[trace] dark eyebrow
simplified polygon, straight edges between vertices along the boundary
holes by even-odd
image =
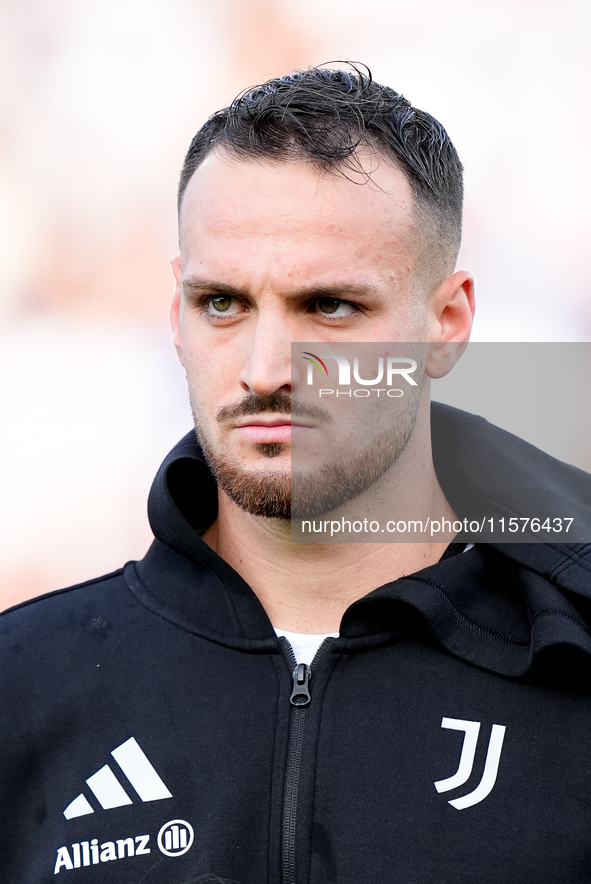
[[[332,299],[345,299],[352,297],[360,297],[375,296],[379,294],[377,287],[369,284],[350,284],[345,283],[339,284],[305,288],[285,297],[289,301],[295,301],[305,299],[323,298]],[[229,284],[195,277],[189,277],[182,282],[184,292],[190,295],[211,294],[215,293],[235,297],[249,297],[249,291]]]
[[[216,293],[238,297],[244,297],[248,295],[248,291],[225,283],[190,277],[182,282],[183,290],[189,294],[209,294]]]

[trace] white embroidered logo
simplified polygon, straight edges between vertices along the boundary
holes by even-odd
[[[177,819],[169,822],[162,826],[158,834],[157,840],[158,846],[162,853],[170,857],[179,856],[187,852],[193,844],[194,836],[194,831],[191,825],[184,820]]]
[[[453,719],[444,717],[441,724],[442,728],[465,731],[458,769],[453,776],[434,783],[436,790],[440,793],[450,791],[466,783],[472,773],[477,745],[481,726],[481,722]],[[476,805],[485,799],[495,786],[506,726],[493,723],[482,776],[477,788],[462,797],[447,802],[458,810],[464,809]]]
[[[133,736],[110,753],[142,802],[160,800],[172,797],[170,792]],[[110,809],[134,803],[113,772],[108,763],[86,780],[87,785],[103,809]],[[67,820],[96,812],[82,792],[62,812]]]

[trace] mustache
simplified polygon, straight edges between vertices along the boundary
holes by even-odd
[[[238,403],[222,406],[218,409],[216,420],[221,423],[245,416],[252,416],[266,412],[286,414],[297,417],[312,419],[319,422],[331,422],[332,418],[329,412],[322,408],[311,404],[304,405],[285,392],[277,391],[270,394],[263,395],[257,394],[250,394]]]

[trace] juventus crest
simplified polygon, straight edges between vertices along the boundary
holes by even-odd
[[[441,728],[464,731],[464,738],[457,771],[453,776],[433,783],[438,793],[442,793],[451,791],[465,784],[473,773],[476,750],[479,738],[481,726],[481,722],[448,718],[444,717],[441,724]],[[461,797],[449,800],[449,804],[459,811],[473,806],[484,800],[491,793],[496,781],[506,726],[493,723],[492,727],[482,776],[476,788]]]

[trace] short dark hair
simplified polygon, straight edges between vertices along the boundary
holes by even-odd
[[[370,69],[351,64],[349,71],[315,67],[270,80],[239,95],[230,106],[214,113],[193,138],[182,168],[178,193],[179,215],[184,192],[195,170],[215,147],[219,146],[241,157],[263,157],[280,160],[303,158],[326,170],[355,168],[355,153],[360,146],[376,150],[401,167],[413,189],[416,209],[421,219],[429,221],[448,261],[455,258],[460,245],[463,195],[462,164],[445,128],[428,113],[415,108],[399,93],[374,81]]]

